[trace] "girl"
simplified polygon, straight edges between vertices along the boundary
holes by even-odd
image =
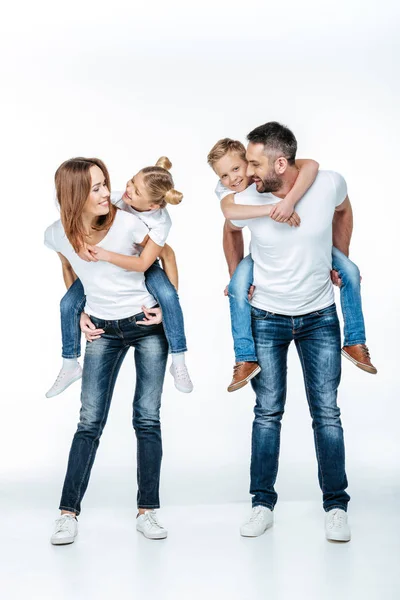
[[[144,168],[128,181],[125,192],[111,194],[111,202],[119,208],[139,218],[148,228],[148,234],[152,249],[151,262],[142,258],[128,261],[123,256],[112,263],[119,267],[131,271],[145,272],[146,287],[157,300],[163,311],[163,322],[172,358],[170,370],[176,387],[180,392],[191,393],[193,386],[185,362],[186,342],[183,316],[177,292],[178,286],[178,273],[173,249],[165,244],[171,225],[171,220],[165,207],[168,203],[174,205],[181,202],[183,195],[174,189],[174,183],[169,171],[172,165],[167,157],[160,157],[155,166]],[[85,300],[82,284],[77,278],[74,282],[68,282],[64,273],[64,279],[69,289],[61,301],[62,350],[63,364],[60,372],[51,389],[47,392],[46,397],[52,397],[62,392],[72,383],[81,377],[81,368],[77,359],[80,355],[80,337],[79,320]],[[85,244],[79,252],[79,256],[84,260],[91,262],[107,259],[101,249]],[[84,317],[83,322],[87,331],[94,328],[89,319]],[[145,318],[143,324],[156,322],[155,318],[149,319],[144,306]],[[92,338],[96,339],[102,332],[91,332]],[[158,265],[157,258],[161,259],[164,270]]]

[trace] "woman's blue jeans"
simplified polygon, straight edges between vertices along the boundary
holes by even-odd
[[[248,300],[248,291],[253,282],[253,261],[250,254],[240,262],[233,275],[228,287],[230,307],[232,334],[234,342],[235,362],[246,361],[258,361],[251,326],[251,306]],[[366,340],[365,328],[362,310],[360,278],[360,273],[358,267],[340,251],[334,247],[332,251],[332,269],[338,271],[342,281],[340,289],[340,295],[344,326],[344,346],[359,344],[364,344]]]
[[[251,307],[254,340],[261,372],[250,381],[256,396],[255,414],[252,435],[251,478],[250,492],[253,496],[253,506],[260,505],[273,509],[278,498],[274,488],[278,469],[281,423],[285,405],[287,378],[287,354],[290,343],[294,340],[302,367],[306,393],[313,426],[315,447],[318,465],[318,477],[323,496],[323,506],[326,511],[335,508],[346,510],[350,497],[346,492],[345,453],[343,433],[337,401],[337,394],[341,373],[341,356],[340,329],[335,304],[319,311],[301,316],[284,316]],[[296,442],[291,451],[296,452]]]
[[[171,353],[179,353],[187,351],[183,315],[178,295],[176,290],[161,267],[155,262],[145,273],[145,280],[147,289],[153,296],[161,307],[163,312],[163,325]],[[81,354],[81,334],[79,322],[81,313],[85,305],[85,296],[83,286],[78,278],[65,294],[60,303],[62,339],[62,358],[78,358]]]
[[[142,312],[129,318],[116,321],[109,321],[91,317],[96,327],[104,329],[105,333],[99,339],[86,343],[82,382],[80,420],[72,444],[59,509],[80,513],[82,500],[86,490],[102,432],[106,423],[115,384],[121,364],[130,347],[134,347],[134,357],[136,369],[136,386],[133,401],[133,424],[137,440],[137,507],[142,508],[159,508],[159,486],[162,450],[160,419],[160,405],[168,351],[168,344],[161,324],[146,326],[136,324],[145,317]]]

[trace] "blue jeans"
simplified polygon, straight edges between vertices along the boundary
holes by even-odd
[[[146,287],[158,302],[163,312],[163,325],[171,353],[179,353],[187,351],[183,315],[178,295],[176,290],[161,267],[155,262],[145,273]],[[78,358],[81,354],[81,333],[79,324],[80,316],[85,304],[85,296],[83,286],[78,278],[65,294],[60,303],[62,338],[62,358]]]
[[[312,422],[318,467],[319,484],[323,494],[323,506],[326,511],[336,507],[346,510],[350,496],[344,491],[347,487],[344,441],[339,409],[337,405],[337,391],[341,374],[341,356],[340,329],[335,304],[320,311],[297,317],[279,315],[251,307],[253,332],[261,372],[250,382],[256,394],[255,414],[252,435],[251,478],[250,492],[253,496],[253,506],[260,505],[273,509],[277,500],[277,495],[274,488],[278,467],[281,423],[286,399],[287,355],[290,342],[294,340],[302,366],[306,392]]]
[[[253,282],[253,260],[249,254],[238,265],[233,275],[228,288],[229,294],[232,334],[234,341],[235,362],[244,361],[257,361],[257,357],[251,327],[251,308],[248,298],[248,291]],[[332,254],[332,268],[338,272],[342,280],[340,291],[341,304],[344,323],[344,346],[359,344],[365,344],[366,338],[361,299],[360,272],[357,266],[337,248],[333,247]]]
[[[131,317],[116,321],[108,321],[91,317],[96,327],[104,329],[105,333],[98,339],[86,344],[82,382],[80,420],[72,443],[60,505],[60,509],[72,511],[79,515],[81,508],[81,502],[86,490],[102,432],[106,423],[114,387],[120,367],[129,348],[134,347],[134,357],[136,368],[136,385],[133,403],[133,424],[137,440],[137,481],[138,485],[137,504],[139,508],[159,508],[159,487],[162,447],[160,421],[159,417],[162,391],[168,352],[168,344],[161,324],[148,326],[137,325],[136,321],[144,318],[143,312]]]

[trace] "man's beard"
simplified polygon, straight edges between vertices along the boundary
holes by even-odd
[[[274,171],[261,180],[263,181],[261,182],[262,188],[258,189],[259,192],[264,193],[275,192],[279,190],[282,186],[282,180]]]

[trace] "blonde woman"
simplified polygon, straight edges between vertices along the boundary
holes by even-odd
[[[170,371],[174,379],[175,387],[183,393],[191,393],[193,387],[185,361],[185,353],[187,349],[183,315],[177,291],[178,287],[178,274],[174,252],[166,242],[172,223],[166,208],[167,204],[175,205],[181,202],[183,195],[174,188],[174,183],[169,170],[172,165],[167,157],[161,157],[154,166],[143,168],[127,182],[125,192],[111,193],[111,202],[119,208],[135,216],[143,222],[148,229],[148,236],[152,246],[154,259],[151,264],[141,256],[133,257],[110,255],[101,248],[85,244],[79,250],[79,256],[88,262],[107,261],[127,271],[145,272],[146,287],[157,300],[163,311],[163,323],[172,359]],[[45,396],[52,397],[62,392],[72,383],[81,377],[82,370],[79,363],[81,334],[79,323],[85,300],[83,287],[79,279],[75,279],[63,268],[63,274],[68,290],[60,302],[61,317],[63,365],[55,382]],[[97,330],[87,315],[83,315],[82,321],[85,333],[90,341],[98,338],[103,333]],[[144,306],[145,319],[143,324],[156,323],[156,318],[148,315]],[[157,258],[161,259],[163,269],[158,265]]]

